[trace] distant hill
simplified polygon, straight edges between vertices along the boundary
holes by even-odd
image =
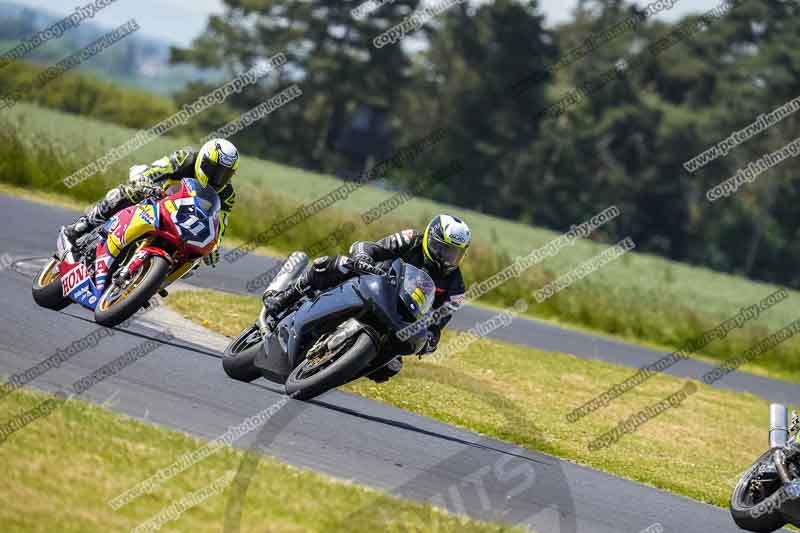
[[[220,71],[205,70],[189,65],[170,65],[168,60],[170,44],[159,39],[138,35],[132,35],[79,66],[79,70],[92,73],[98,77],[149,90],[161,94],[169,94],[183,88],[187,82],[198,80],[216,81],[223,79]],[[23,39],[30,36],[65,16],[11,2],[0,1],[0,54],[14,47]],[[25,59],[42,64],[52,64],[77,51],[111,29],[87,20],[76,28],[71,28],[61,37],[48,42],[31,52]]]

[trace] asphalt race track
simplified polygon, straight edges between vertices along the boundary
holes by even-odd
[[[334,391],[310,403],[290,401],[259,430],[245,437],[237,444],[259,448],[283,461],[415,499],[428,500],[458,512],[485,519],[530,524],[540,532],[638,533],[658,521],[668,533],[709,533],[738,531],[726,511],[541,454],[528,451],[350,394]],[[176,337],[145,357],[88,390],[83,397],[129,415],[210,439],[283,399],[281,388],[261,379],[249,385],[228,379],[221,369],[219,350],[225,339],[193,333],[192,328],[146,315],[36,379],[31,385],[54,393],[156,335],[167,326]],[[74,305],[58,313],[37,307],[30,295],[30,276],[43,257],[51,253],[58,227],[75,216],[73,212],[0,196],[0,255],[13,258],[13,264],[0,271],[0,374],[8,375],[27,369],[97,328],[89,312]],[[515,320],[513,326],[498,332],[498,338],[634,366],[656,359],[659,353],[526,320]],[[199,274],[190,281],[194,284],[243,293],[246,282],[270,267],[267,259],[250,256],[232,265],[223,261],[217,269]],[[797,386],[735,373],[724,381],[727,387],[751,391],[773,400],[784,401]],[[466,327],[492,313],[473,308],[458,315],[458,325]],[[676,365],[676,371],[696,377],[702,373],[688,361]],[[235,512],[230,512],[225,531],[236,531]],[[370,509],[353,509],[352,520]],[[241,465],[243,479],[252,465]],[[514,423],[514,413],[507,413],[508,423]],[[176,458],[164,457],[164,467]],[[171,315],[158,309],[153,315]]]

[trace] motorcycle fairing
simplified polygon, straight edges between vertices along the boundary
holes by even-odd
[[[348,318],[358,315],[364,308],[365,304],[355,288],[358,283],[358,279],[347,282],[303,303],[298,310],[284,318],[268,336],[263,344],[263,349],[254,360],[254,366],[261,369],[267,378],[283,384],[291,371],[303,360],[309,334],[316,329],[329,329],[341,323]]]
[[[80,304],[92,309],[94,309],[99,296],[99,292],[92,279],[91,271],[81,262],[69,262],[65,260],[59,264],[59,274],[61,279],[63,295]]]
[[[170,208],[171,221],[180,233],[181,236],[187,244],[201,249],[216,241],[217,233],[213,218],[207,217],[203,211],[197,208],[195,198],[192,197],[188,198],[182,198],[171,201]],[[202,224],[204,219],[207,224]],[[199,217],[203,217],[202,221]]]
[[[106,286],[108,273],[122,250],[130,243],[149,233],[153,232],[158,228],[159,220],[158,205],[152,200],[148,199],[141,203],[122,210],[110,218],[104,225],[103,233],[105,237],[98,242],[95,257],[95,275],[97,296],[102,293]]]

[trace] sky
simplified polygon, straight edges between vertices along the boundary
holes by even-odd
[[[131,18],[135,18],[141,27],[141,33],[152,37],[156,37],[178,45],[186,45],[205,29],[207,19],[209,14],[222,12],[222,0],[117,0],[93,17],[95,21],[106,26],[117,26]],[[577,4],[577,0],[540,0],[540,6],[546,17],[546,24],[553,25],[568,20],[570,12]],[[699,12],[708,10],[719,4],[721,0],[678,0],[677,4],[670,10],[658,15],[665,20],[673,20],[691,12]],[[74,11],[76,6],[87,4],[89,0],[10,0],[16,3],[47,10],[56,14],[66,15]],[[637,5],[644,6],[653,0],[636,0]]]

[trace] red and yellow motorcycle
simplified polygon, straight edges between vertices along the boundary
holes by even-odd
[[[219,237],[220,227],[220,200],[215,190],[192,178],[186,178],[169,187],[161,198],[149,198],[114,215],[106,223],[78,239],[74,246],[61,231],[57,243],[57,252],[34,279],[32,290],[34,300],[43,307],[59,311],[74,302],[94,311],[96,323],[110,327],[122,323],[142,307],[147,307],[152,297],[189,272],[207,255],[213,251]]]

